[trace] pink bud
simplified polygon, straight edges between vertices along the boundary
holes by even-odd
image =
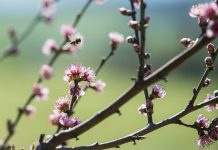
[[[211,43],[210,42],[207,46],[208,52],[209,54],[213,54],[216,50],[214,45]]]
[[[182,38],[180,41],[180,43],[186,47],[190,45],[188,44],[190,44],[192,40],[189,38]]]

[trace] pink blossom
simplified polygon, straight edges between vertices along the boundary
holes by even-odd
[[[80,84],[78,84],[77,89],[77,96],[81,96],[85,95],[85,91],[82,89],[82,85]],[[74,85],[72,86],[71,87],[69,91],[69,94],[72,95],[74,94],[75,86]]]
[[[101,80],[97,80],[94,84],[94,82],[89,85],[89,87],[90,87],[96,91],[97,93],[101,93],[104,92],[104,87],[105,89],[106,83],[105,82]]]
[[[30,105],[28,105],[24,111],[25,114],[30,118],[32,118],[36,111],[36,108],[34,106]]]
[[[95,75],[94,71],[90,68],[86,68],[84,73],[83,80],[83,81],[92,82],[94,81],[96,76]]]
[[[42,50],[43,54],[48,55],[49,55],[57,50],[57,45],[56,41],[52,39],[48,39],[48,41],[47,39],[44,45],[43,44]]]
[[[62,112],[60,113],[56,112],[53,114],[49,115],[49,121],[51,124],[52,125],[59,125],[59,121],[61,117],[62,118],[66,116],[67,116],[67,114]]]
[[[42,0],[41,5],[41,15],[43,18],[45,22],[50,23],[54,20],[55,8],[55,4],[54,0]]]
[[[218,103],[214,103],[207,105],[206,108],[207,111],[210,112],[216,109],[218,109]],[[207,93],[207,97],[204,101],[206,102],[212,99],[213,97],[214,99],[214,95],[208,94]]]
[[[41,85],[37,83],[35,84],[34,84],[32,89],[33,93],[35,96],[36,100],[39,100],[37,101],[42,100],[47,100],[48,99],[48,95],[49,91],[48,88],[46,88]]]
[[[218,20],[217,19],[215,20],[211,20],[209,21],[206,33],[207,37],[211,38],[212,37],[218,37]]]
[[[111,41],[111,45],[115,47],[119,44],[123,43],[124,41],[124,36],[121,34],[117,32],[110,32],[109,35],[108,35]]]
[[[77,118],[73,117],[64,116],[59,119],[59,122],[64,128],[68,128],[76,126],[82,122]]]
[[[152,88],[152,93],[150,97],[152,98],[150,99],[159,98],[164,98],[166,94],[165,90],[160,87],[160,85],[153,85]]]
[[[190,10],[189,15],[194,18],[199,17],[201,17],[201,11],[203,7],[203,4],[196,4],[198,5],[193,5]]]
[[[84,73],[86,69],[85,67],[79,64],[77,64],[73,65],[75,64],[72,65],[65,70],[64,81],[69,82],[67,83],[71,83],[75,80],[83,78],[84,74]]]
[[[218,14],[218,9],[217,5],[213,2],[210,3],[200,4],[192,6],[191,11],[190,9],[189,15],[192,17],[197,17],[197,18],[205,20],[210,19],[214,19]]]
[[[209,126],[209,119],[204,116],[201,114],[200,114],[197,119],[196,122],[198,126],[198,127],[203,128],[208,128]]]
[[[52,78],[53,74],[53,70],[51,66],[44,64],[43,66],[42,64],[40,71],[40,75],[41,79],[48,80]]]
[[[199,148],[203,148],[207,147],[213,143],[213,142],[208,135],[205,134],[200,136],[199,137],[197,140],[197,144]]]
[[[78,31],[70,25],[62,25],[60,31],[63,37],[67,39],[68,39],[72,36]]]
[[[65,111],[69,110],[70,105],[71,101],[69,97],[67,96],[63,97],[60,97],[56,100],[55,105],[56,106],[54,106],[57,111],[62,112],[67,112]]]

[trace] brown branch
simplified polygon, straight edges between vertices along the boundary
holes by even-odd
[[[192,112],[197,110],[203,107],[213,103],[217,103],[218,101],[218,97],[216,97],[207,102],[203,102],[189,109],[190,110],[185,109],[182,111],[171,117],[156,124],[149,125],[144,128],[126,136],[122,138],[117,139],[109,142],[103,143],[93,144],[89,146],[84,146],[72,148],[66,148],[56,149],[59,150],[100,150],[112,148],[116,147],[120,147],[120,145],[128,143],[133,141],[133,137],[141,137],[147,134],[163,127],[169,125],[174,124],[178,124],[187,127],[196,129],[197,128],[193,125],[188,125],[182,122],[180,119],[185,116],[191,113]]]
[[[210,38],[207,38],[205,35],[198,40],[190,47],[185,50],[173,58],[171,60],[161,67],[156,71],[146,78],[145,79],[143,83],[137,82],[131,87],[122,95],[110,105],[101,111],[100,111],[95,115],[86,121],[75,127],[67,130],[62,131],[55,135],[47,141],[45,142],[43,148],[40,144],[36,150],[40,150],[44,149],[48,150],[53,149],[64,141],[74,138],[85,132],[95,126],[102,121],[114,113],[116,113],[118,109],[126,103],[132,98],[145,88],[156,82],[160,80],[165,76],[167,75],[173,70],[187,60],[193,55],[199,51],[199,50],[214,39]],[[152,129],[157,126],[155,125],[156,126],[152,126]]]

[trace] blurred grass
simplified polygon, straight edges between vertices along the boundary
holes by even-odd
[[[25,147],[26,150],[32,142],[38,140],[40,133],[53,134],[56,128],[49,125],[48,120],[48,116],[52,111],[54,102],[58,97],[66,94],[68,87],[62,80],[63,73],[65,68],[72,63],[78,63],[95,68],[100,61],[100,58],[108,53],[109,47],[107,34],[111,31],[118,31],[127,36],[134,33],[127,27],[128,18],[122,16],[116,11],[124,2],[120,1],[118,2],[110,1],[105,5],[100,6],[93,4],[79,24],[78,29],[85,37],[85,47],[74,56],[61,56],[55,65],[55,76],[52,81],[42,83],[50,88],[50,97],[48,101],[44,102],[36,102],[32,103],[37,107],[37,113],[35,117],[30,120],[25,117],[22,118],[15,135],[11,141],[18,148]],[[63,23],[71,24],[76,14],[83,5],[82,0],[75,5],[73,1],[63,1],[58,6],[57,18],[52,26],[48,26],[40,23],[26,41],[19,47],[21,51],[17,58],[9,58],[0,64],[0,98],[2,102],[0,106],[0,139],[6,135],[6,130],[5,123],[8,118],[15,118],[17,107],[23,105],[31,91],[31,87],[38,77],[38,71],[40,65],[47,62],[49,58],[45,57],[40,51],[44,41],[48,38],[54,37],[58,42],[62,41],[59,31],[59,26]],[[181,4],[179,0],[175,0],[179,3],[156,5],[155,2],[149,5],[147,13],[153,17],[147,32],[147,51],[152,52],[151,62],[156,69],[173,56],[180,52],[183,48],[178,42],[183,36],[196,37],[199,31],[196,20],[190,18],[187,13],[191,5],[191,1],[186,1]],[[127,90],[132,83],[129,78],[136,75],[137,61],[137,57],[129,44],[123,44],[119,48],[103,69],[98,78],[106,81],[107,85],[106,92],[102,95],[98,95],[92,91],[88,91],[76,109],[76,115],[84,121],[109,104],[122,93]],[[162,100],[155,101],[155,108],[154,119],[156,123],[182,110],[192,95],[192,88],[197,85],[200,75],[204,69],[203,59],[207,54],[205,49],[200,53],[180,67],[168,77],[169,82],[165,83],[161,82],[167,92],[167,97]],[[142,128],[146,125],[146,117],[137,114],[137,108],[144,100],[143,95],[139,94],[127,104],[121,108],[122,116],[114,115],[83,135],[79,136],[79,141],[72,140],[72,146],[90,144],[97,141],[102,142],[110,140],[124,136]],[[122,150],[139,149],[153,149],[157,150],[168,149],[176,149],[180,150],[187,149],[193,150],[197,149],[195,141],[197,137],[196,131],[182,127],[171,125],[147,135],[147,139],[140,141],[135,147],[131,143],[121,146]],[[6,31],[9,26],[13,25],[19,34],[23,31],[34,15],[34,8],[38,1],[29,1],[24,8],[23,3],[15,3],[18,8],[12,8],[8,10],[1,5],[0,14],[1,18],[0,25],[0,47],[3,48],[9,44]],[[206,93],[212,93],[217,87],[217,68],[211,76],[213,83],[209,89],[203,89],[198,100],[200,103],[205,97]],[[210,118],[217,117],[217,111],[209,114],[203,109],[184,118],[185,121],[192,123],[197,117],[201,112]],[[210,147],[211,150],[216,150],[218,146],[217,142]],[[16,16],[10,10],[15,9]],[[124,5],[128,8],[128,2]]]

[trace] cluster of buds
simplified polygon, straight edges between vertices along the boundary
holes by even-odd
[[[49,55],[58,51],[64,52],[72,54],[75,54],[78,50],[79,49],[83,46],[83,36],[74,28],[70,25],[62,25],[60,29],[60,32],[64,39],[65,39],[66,43],[66,44],[62,46],[64,47],[58,48],[56,41],[54,39],[50,39],[46,40],[46,41],[43,46],[42,49],[43,54],[48,55]]]
[[[218,103],[212,103],[208,105],[207,104],[206,109],[209,113],[210,112],[214,110],[218,109]],[[207,98],[204,100],[205,102],[209,101],[214,98],[218,96],[218,90],[216,90],[212,93],[214,94],[207,94]]]
[[[41,5],[41,16],[44,21],[48,23],[50,23],[54,20],[55,10],[56,9],[55,2],[54,0],[42,0]]]
[[[202,115],[199,115],[195,123],[196,129],[197,127],[199,138],[198,136],[197,143],[197,144],[199,148],[203,148],[207,147],[215,141],[217,141],[218,139],[218,118],[213,119],[211,122],[210,122],[208,118],[207,118],[201,114]]]
[[[152,114],[153,112],[153,103],[152,101],[157,98],[164,98],[166,94],[165,90],[160,87],[160,85],[153,85],[152,88],[152,92],[149,97],[146,101],[146,103],[141,105],[138,109],[138,112],[141,114]]]
[[[63,78],[70,86],[70,90],[69,90],[68,94],[72,96],[72,100],[71,101],[70,96],[66,96],[58,98],[55,103],[53,112],[49,117],[50,122],[52,125],[64,127],[62,128],[67,129],[75,126],[79,124],[80,124],[81,121],[77,118],[75,117],[71,117],[72,113],[72,109],[71,109],[74,103],[78,98],[79,97],[84,95],[85,93],[80,82],[84,81],[85,82],[86,82],[89,87],[97,91],[98,92],[102,92],[104,88],[107,85],[102,81],[100,80],[94,83],[95,77],[94,71],[79,64],[73,64],[65,70],[65,74]]]
[[[202,29],[203,32],[206,32],[206,35],[209,37],[218,37],[218,28],[217,30],[218,22],[217,18],[218,14],[218,7],[216,3],[215,2],[211,2],[211,3],[200,4],[192,6],[191,10],[190,10],[189,14],[191,17],[198,18],[199,24]]]
[[[54,107],[53,113],[54,111],[54,113],[49,116],[49,120],[52,125],[58,126],[62,126],[62,127],[67,129],[68,128],[73,127],[77,125],[81,122],[78,118],[72,117],[70,117],[69,112],[70,110],[71,100],[69,96],[64,96],[66,97],[59,97],[56,101]]]
[[[214,53],[215,55],[216,50],[215,46],[211,43],[210,42],[207,46],[207,48],[209,56],[206,57],[205,60],[206,67],[210,69],[213,69],[214,57]]]

